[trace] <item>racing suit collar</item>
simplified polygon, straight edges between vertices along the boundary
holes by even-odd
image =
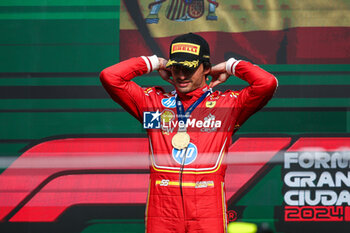
[[[189,106],[190,106],[198,99],[207,91],[211,89],[210,88],[207,84],[205,86],[198,88],[192,91],[187,93],[183,93],[176,91],[176,92],[180,99],[186,111]]]

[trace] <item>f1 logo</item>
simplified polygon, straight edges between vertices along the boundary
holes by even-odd
[[[161,114],[158,109],[156,112],[144,112],[143,119],[143,125],[144,129],[160,129],[161,125],[160,126],[161,121],[160,118]]]

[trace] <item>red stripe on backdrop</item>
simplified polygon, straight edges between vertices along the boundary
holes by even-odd
[[[288,34],[288,48],[287,52],[288,56],[288,63],[297,64],[304,64],[314,63],[323,64],[327,63],[332,64],[346,64],[350,62],[350,27],[333,27],[331,28],[298,28],[291,30]]]
[[[144,204],[146,200],[148,181],[148,174],[117,174],[117,171],[132,169],[148,169],[148,145],[147,138],[73,138],[44,142],[31,148],[25,152],[8,168],[0,176],[0,221],[4,220],[13,210],[13,217],[8,221],[17,222],[48,222],[56,220],[61,214],[71,206],[83,204],[102,204],[106,205],[129,204]],[[276,138],[246,138],[242,137],[235,141],[229,148],[229,152],[226,157],[227,171],[225,183],[227,200],[231,202],[241,195],[246,189],[253,186],[257,178],[263,176],[264,167],[277,153],[289,147],[291,141],[290,137]],[[350,146],[350,137],[315,137],[313,138],[299,138],[287,151],[300,151],[304,148],[313,148],[317,151],[329,151],[348,150]],[[74,170],[92,171],[88,174],[72,173],[63,174],[59,172]],[[346,221],[350,221],[350,209],[346,210]],[[116,173],[102,173],[97,171],[106,171],[105,169],[116,171]]]
[[[12,222],[49,222],[54,221],[66,210],[71,206],[83,204],[107,204],[111,205],[124,204],[144,204],[146,199],[149,174],[117,174],[121,169],[148,169],[148,143],[147,138],[73,138],[71,139],[62,139],[44,142],[31,148],[23,154],[7,169],[0,176],[0,221],[5,219],[10,212],[15,210],[14,215],[8,220]],[[227,194],[228,200],[244,185],[281,149],[290,143],[290,138],[239,138],[230,148],[229,158],[234,159],[235,164],[229,164],[226,180]],[[92,171],[90,174],[68,173],[63,175],[62,171],[73,171],[76,170]],[[105,169],[115,170],[115,174],[104,174]],[[257,153],[260,160],[256,161]],[[25,203],[20,204],[28,197]],[[263,149],[262,153],[256,152]]]
[[[258,64],[346,64],[350,62],[350,27],[311,27],[309,28],[294,28],[278,31],[258,31],[237,33],[219,32],[203,32],[198,34],[202,36],[207,40],[211,47],[211,60],[214,65],[232,56],[242,56],[238,58],[250,60]],[[120,59],[124,60],[132,57],[144,55],[152,55],[152,52],[140,33],[136,30],[121,30],[120,33]],[[168,55],[170,42],[177,36],[170,37],[154,38],[161,48],[163,54]]]
[[[55,179],[49,183],[9,220],[12,222],[50,222],[54,221],[66,210],[72,206],[82,204],[102,204],[106,205],[135,204],[144,204],[147,197],[147,190],[149,177],[148,174],[94,174],[90,175],[76,175],[62,176]]]
[[[147,169],[149,165],[148,162],[148,143],[147,138],[75,138],[73,139],[62,139],[44,142],[33,147],[26,151],[3,172],[0,176],[0,221],[4,219],[10,212],[36,188],[47,179],[55,174],[68,170],[110,169],[120,170],[121,161],[118,161],[118,157],[125,158],[127,156],[135,159],[132,165],[130,161],[126,165],[125,169]],[[11,221],[30,221],[28,216],[23,219],[22,213],[26,213],[26,209],[20,211],[20,217],[15,216]],[[105,177],[124,177],[125,181],[132,182],[128,179],[133,175],[118,175],[105,175]],[[147,188],[148,174],[140,174],[141,177],[146,177],[144,189],[146,194]],[[74,175],[55,178],[54,181],[71,177]],[[37,221],[40,215],[31,216]],[[27,204],[31,207],[32,200]],[[80,184],[74,187],[79,189]],[[71,185],[68,181],[65,185]],[[34,207],[36,202],[34,197]],[[72,189],[68,189],[68,194],[71,190]],[[43,190],[47,190],[46,186]],[[51,186],[49,185],[49,191]]]

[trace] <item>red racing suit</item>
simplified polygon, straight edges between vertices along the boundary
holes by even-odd
[[[171,141],[178,128],[176,112],[175,92],[167,93],[159,87],[142,88],[130,79],[143,75],[158,69],[159,64],[157,56],[132,58],[102,70],[100,77],[101,81],[111,98],[142,123],[145,123],[145,114],[158,111],[161,124],[160,128],[154,129],[147,129],[150,151],[150,179],[145,218],[146,224],[146,232],[151,233],[183,232],[218,233],[226,232],[226,208],[224,179],[226,167],[224,157],[230,145],[232,135],[251,115],[264,106],[273,95],[277,86],[277,80],[273,75],[246,61],[238,61],[232,58],[226,62],[226,69],[229,74],[234,75],[248,82],[249,86],[240,91],[234,91],[228,90],[224,92],[216,91],[209,94],[190,115],[187,132],[190,136],[190,144],[187,150],[178,150],[173,147]],[[210,88],[206,86],[185,94],[177,92],[185,110]],[[185,164],[182,171],[180,162],[185,155]]]

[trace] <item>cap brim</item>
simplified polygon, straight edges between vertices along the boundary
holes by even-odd
[[[200,64],[200,61],[199,60],[187,61],[186,60],[184,61],[169,60],[166,65],[167,68],[172,66],[175,65],[179,65],[189,68],[193,69],[197,68]]]

